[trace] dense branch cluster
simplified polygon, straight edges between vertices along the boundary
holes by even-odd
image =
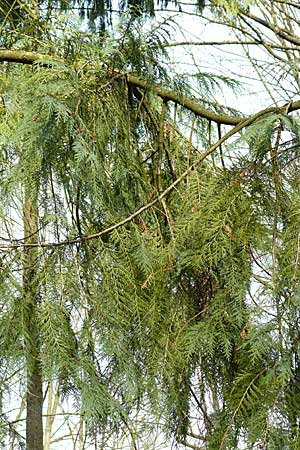
[[[296,2],[285,0],[241,2],[214,0],[199,14],[199,23],[227,26],[233,36],[211,45],[237,46],[250,64],[271,105],[254,114],[238,112],[217,102],[216,86],[225,91],[244,81],[198,71],[199,87],[193,78],[172,75],[167,52],[177,45],[207,45],[207,41],[170,41],[169,19],[145,28],[137,16],[126,16],[114,35],[84,32],[67,18],[53,15],[58,2],[49,2],[52,27],[46,25],[37,1],[35,15],[21,8],[22,14],[1,20],[7,34],[1,39],[0,168],[0,266],[0,349],[4,370],[1,376],[1,412],[3,419],[0,436],[6,449],[23,440],[25,419],[27,450],[50,450],[56,439],[52,432],[61,413],[74,449],[151,446],[157,448],[157,432],[161,441],[171,436],[182,448],[228,449],[243,448],[297,448],[300,444],[299,273],[299,169],[300,110],[298,65],[300,11]],[[23,399],[19,415],[13,419],[7,403],[16,385]],[[74,410],[65,412],[70,399]],[[274,66],[277,70],[282,82],[274,77]]]

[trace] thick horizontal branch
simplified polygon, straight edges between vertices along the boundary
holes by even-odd
[[[30,52],[19,50],[4,49],[0,49],[0,62],[13,62],[25,64],[32,64],[35,62],[43,60],[48,61],[62,61],[58,58],[55,58],[55,57],[35,52]]]
[[[242,123],[246,120],[251,120],[255,117],[275,113],[288,113],[300,109],[300,101],[291,102],[280,108],[274,107],[266,108],[253,116],[243,117],[236,117],[224,114],[218,114],[200,106],[197,102],[198,101],[182,95],[173,90],[166,89],[155,83],[143,80],[131,74],[126,75],[129,84],[147,90],[152,91],[164,100],[168,101],[172,101],[179,104],[199,116],[220,124],[231,125],[235,126]]]
[[[146,90],[151,91],[161,98],[166,101],[172,101],[184,107],[192,112],[198,116],[202,117],[214,122],[221,124],[234,126],[242,122],[246,117],[236,117],[225,114],[218,114],[203,107],[194,99],[187,96],[182,95],[177,92],[173,90],[167,89],[156,83],[147,81],[140,78],[131,74],[126,74],[126,76],[128,83],[136,87]]]
[[[199,116],[218,123],[228,125],[236,125],[241,122],[244,118],[236,117],[224,114],[218,114],[200,106],[197,100],[191,99],[190,97],[184,96],[172,90],[163,88],[159,84],[143,80],[131,74],[124,74],[126,76],[128,83],[145,90],[152,91],[161,98],[168,101],[172,101],[181,105]],[[59,59],[42,54],[33,52],[26,52],[18,50],[14,50],[0,49],[0,61],[13,62],[25,64],[32,64],[35,62],[46,60],[44,61],[59,61]],[[111,71],[112,75],[116,75],[116,71]],[[124,75],[119,72],[118,75]]]
[[[198,157],[197,161],[192,165],[164,191],[148,204],[144,205],[131,215],[119,222],[114,224],[103,230],[91,235],[81,236],[80,238],[70,239],[60,242],[27,243],[26,241],[15,243],[15,241],[8,245],[0,244],[0,250],[5,251],[21,248],[34,247],[40,247],[47,248],[78,244],[107,235],[122,226],[126,225],[132,221],[138,216],[152,207],[161,201],[181,183],[188,175],[193,170],[201,163],[223,143],[231,137],[253,123],[258,119],[264,116],[274,113],[278,113],[287,114],[292,111],[300,109],[300,101],[291,102],[283,107],[273,107],[265,109],[252,116],[246,118],[234,117],[227,115],[220,115],[201,107],[195,100],[180,94],[173,90],[166,89],[156,83],[143,80],[138,77],[131,74],[124,74],[111,71],[111,75],[115,77],[116,74],[126,77],[128,83],[141,89],[151,91],[166,101],[172,101],[179,104],[193,112],[197,115],[216,122],[222,124],[234,125],[234,127],[212,146]],[[31,64],[38,61],[63,61],[43,54],[13,50],[0,49],[0,61],[13,62],[25,64]]]
[[[199,116],[220,124],[236,126],[244,121],[248,117],[237,117],[224,114],[218,114],[203,107],[196,100],[170,89],[166,89],[157,83],[141,79],[139,77],[129,73],[124,74],[114,71],[110,71],[112,76],[118,75],[126,77],[128,83],[141,89],[154,92],[158,96],[167,101],[172,101],[184,107]],[[39,61],[64,61],[58,58],[34,52],[27,52],[19,50],[14,50],[0,49],[0,62],[13,62],[25,64],[32,64]],[[289,104],[287,113],[288,112],[300,109],[300,100]],[[273,113],[279,110],[275,107],[272,107],[264,110],[263,114]]]

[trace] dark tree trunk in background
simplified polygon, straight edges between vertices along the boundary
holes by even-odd
[[[35,247],[26,247],[24,251],[23,286],[23,298],[25,303],[24,308],[27,324],[27,340],[26,347],[28,374],[26,404],[27,402],[26,429],[26,450],[43,450],[43,434],[42,411],[43,403],[42,380],[42,373],[40,361],[40,342],[37,315],[37,308],[39,291],[39,287],[37,279],[38,269],[38,249]],[[38,244],[38,219],[37,196],[37,188],[25,188],[25,198],[23,212],[24,230],[25,242],[28,244]]]

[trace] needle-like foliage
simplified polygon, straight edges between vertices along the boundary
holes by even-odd
[[[9,420],[6,407],[14,381],[30,407],[35,388],[43,404],[42,387],[58,385],[57,395],[62,407],[69,401],[86,426],[88,436],[98,440],[98,448],[108,448],[125,436],[135,450],[155,428],[187,446],[189,437],[203,441],[207,449],[266,448],[296,448],[299,444],[299,176],[299,118],[290,114],[293,105],[271,110],[243,120],[238,112],[213,104],[213,92],[204,93],[203,85],[198,102],[188,97],[192,91],[185,79],[173,78],[168,70],[166,46],[175,23],[164,21],[145,32],[141,21],[126,16],[112,35],[84,33],[65,17],[55,19],[50,25],[22,33],[11,30],[2,42],[47,55],[28,65],[1,63],[0,78],[0,200],[0,290],[1,294],[0,333],[1,362],[5,368],[1,376],[3,446],[23,438]],[[214,127],[204,114],[193,115],[199,105],[209,105],[219,121],[231,111],[235,129],[222,138],[220,125]],[[205,83],[206,90],[234,84],[231,79],[220,76]],[[203,82],[209,78],[205,71],[196,77]],[[230,2],[232,13],[238,2]],[[196,425],[202,434],[193,433]],[[238,139],[228,139],[239,132]]]

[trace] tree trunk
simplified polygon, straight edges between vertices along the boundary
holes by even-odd
[[[35,247],[26,247],[24,251],[23,284],[23,294],[25,303],[27,332],[26,340],[28,338],[27,347],[27,395],[26,400],[27,404],[26,427],[26,450],[43,450],[43,432],[42,413],[43,403],[42,380],[42,373],[40,359],[40,342],[38,324],[37,309],[39,292],[38,273],[38,249]],[[38,219],[37,196],[37,187],[31,188],[26,187],[23,213],[25,244],[38,244]]]
[[[26,431],[26,446],[27,450],[43,450],[43,435],[42,412],[43,403],[42,384],[42,379],[40,367],[38,360],[36,364],[29,376],[28,382],[27,401]]]

